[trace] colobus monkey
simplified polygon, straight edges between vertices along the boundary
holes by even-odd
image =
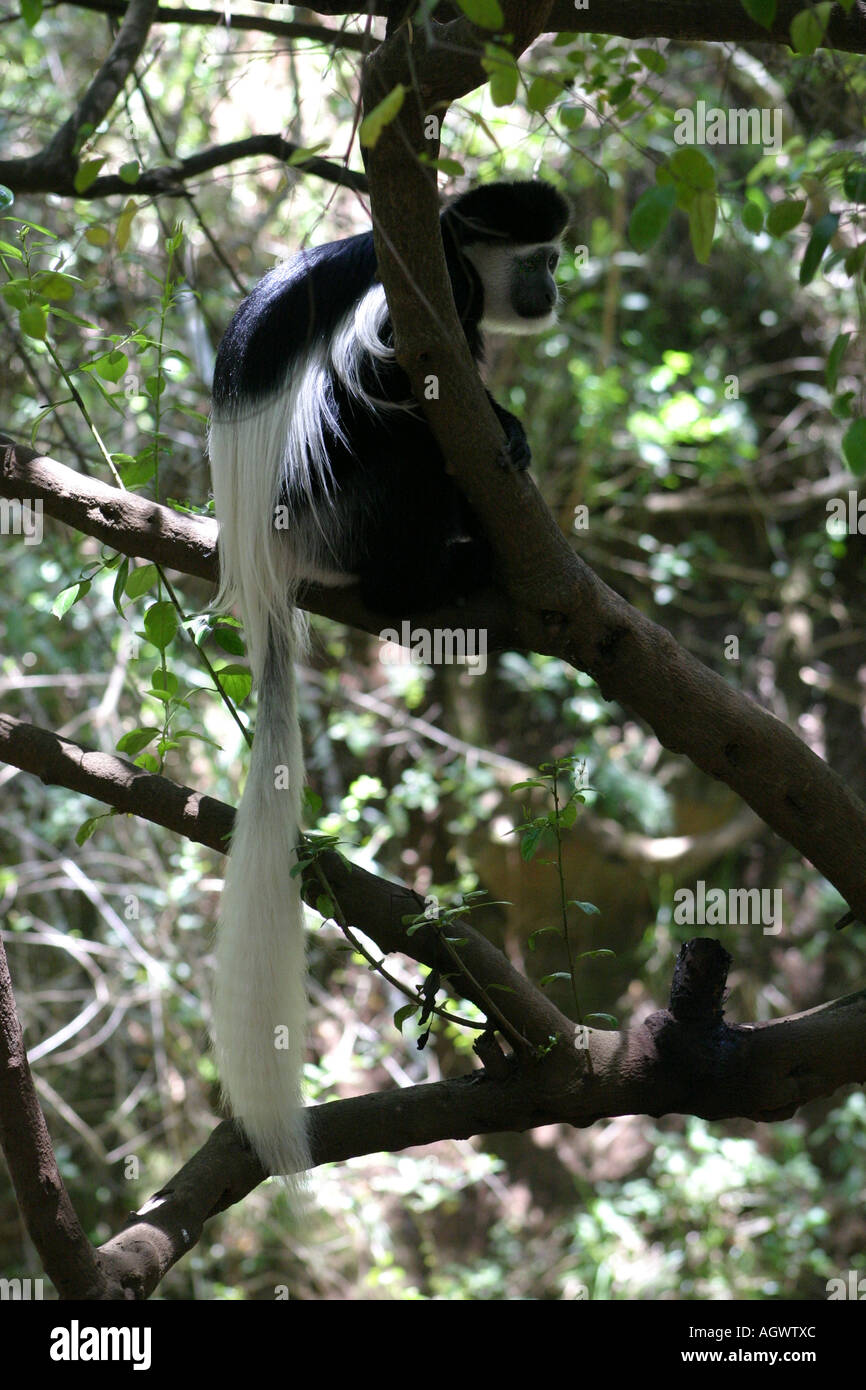
[[[305,1009],[303,914],[297,878],[290,877],[298,837],[303,768],[293,666],[304,645],[305,626],[294,602],[304,580],[335,585],[358,581],[364,601],[376,611],[407,614],[475,589],[491,578],[491,555],[479,524],[452,478],[405,375],[395,362],[392,331],[370,232],[301,253],[265,276],[236,312],[219,349],[215,366],[209,448],[219,536],[221,587],[217,605],[238,604],[244,623],[253,678],[259,689],[258,719],[248,780],[237,814],[220,913],[214,1031],[223,1089],[266,1170],[289,1175],[309,1166],[299,1085],[303,1053]],[[484,185],[456,199],[441,215],[443,244],[458,313],[476,363],[483,357],[482,330],[534,333],[554,323],[557,292],[553,276],[569,209],[559,192],[542,181]],[[492,400],[516,468],[527,468],[531,456],[521,423]]]

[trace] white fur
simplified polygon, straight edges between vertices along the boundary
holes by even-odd
[[[464,246],[464,253],[478,272],[483,288],[484,308],[480,326],[484,331],[507,333],[513,335],[534,335],[556,325],[556,302],[546,316],[528,318],[517,315],[513,309],[511,293],[513,262],[540,250],[558,250],[558,246],[546,243],[501,246],[496,244],[476,243]]]
[[[365,349],[383,363],[394,355],[380,337],[388,310],[381,286],[375,286],[348,312],[328,346],[313,350],[291,368],[285,389],[243,415],[212,419],[209,442],[215,509],[219,522],[220,587],[216,607],[237,605],[242,615],[253,678],[261,693],[249,775],[237,813],[219,914],[214,1022],[215,1046],[224,1094],[267,1170],[289,1176],[309,1166],[300,1085],[305,1036],[306,1003],[302,906],[297,879],[290,876],[299,835],[303,761],[296,706],[294,667],[306,644],[306,623],[294,603],[299,584],[308,579],[337,585],[353,578],[336,570],[326,541],[342,523],[337,510],[311,511],[312,520],[281,531],[273,523],[284,489],[296,500],[333,492],[323,425],[342,437],[326,392],[329,368],[361,401],[360,354]],[[281,767],[287,769],[288,788],[278,790],[274,778]]]
[[[291,1176],[309,1166],[300,1085],[304,1049],[306,1004],[302,902],[297,879],[290,877],[299,831],[303,763],[293,666],[305,647],[306,623],[294,604],[298,587],[305,579],[339,585],[352,579],[336,568],[328,543],[350,522],[337,508],[323,429],[344,440],[327,392],[330,371],[353,397],[372,408],[418,411],[413,399],[395,403],[364,395],[360,377],[361,354],[387,365],[395,353],[381,338],[388,310],[382,285],[376,284],[347,313],[329,341],[291,364],[284,389],[240,415],[213,415],[209,441],[215,508],[219,522],[220,588],[217,607],[237,605],[243,619],[253,679],[259,690],[258,718],[248,780],[238,809],[220,908],[214,1014],[215,1045],[224,1093],[267,1170]],[[544,319],[518,319],[510,304],[510,268],[516,251],[480,245],[467,249],[485,285],[485,327],[530,333],[555,322],[555,313]],[[293,520],[291,532],[275,528],[275,512],[286,492],[292,504],[327,497],[332,506],[310,505],[310,521]],[[275,786],[280,768],[288,769],[288,788]]]

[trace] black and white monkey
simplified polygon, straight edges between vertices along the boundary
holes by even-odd
[[[371,232],[304,252],[267,274],[237,311],[221,343],[215,367],[209,447],[219,538],[221,589],[216,604],[240,608],[259,704],[250,771],[236,819],[219,916],[214,1033],[223,1091],[267,1170],[276,1173],[299,1172],[309,1165],[299,1085],[305,1028],[303,914],[297,878],[289,876],[298,843],[303,762],[296,707],[294,663],[304,649],[305,624],[294,603],[305,580],[334,585],[358,582],[363,600],[376,611],[405,615],[472,591],[492,578],[492,556],[479,524],[454,481],[404,374],[396,363],[387,305],[378,272]],[[444,250],[458,314],[475,361],[482,361],[484,330],[533,334],[554,324],[557,292],[554,276],[569,208],[562,196],[547,182],[527,181],[483,185],[457,198],[440,215]],[[531,456],[521,423],[491,399],[516,468],[527,468]]]

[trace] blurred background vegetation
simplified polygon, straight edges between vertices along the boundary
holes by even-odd
[[[499,107],[485,88],[451,111],[443,131],[446,192],[486,179],[544,172],[574,203],[558,328],[542,340],[490,344],[491,389],[526,422],[539,486],[563,529],[602,577],[729,681],[777,714],[864,796],[864,537],[828,523],[826,500],[857,488],[854,422],[862,410],[863,212],[850,171],[863,145],[864,60],[828,52],[796,57],[783,47],[629,41],[588,35],[542,40],[524,60],[516,101]],[[309,781],[323,800],[321,823],[354,858],[449,904],[479,888],[497,903],[472,917],[535,979],[564,969],[560,941],[529,935],[554,920],[558,885],[543,856],[524,864],[516,832],[527,802],[510,788],[554,756],[580,759],[587,798],[564,847],[569,896],[596,906],[573,925],[580,950],[611,949],[580,969],[581,1005],[631,1024],[665,1003],[677,948],[696,931],[673,920],[674,892],[696,885],[781,889],[783,929],[711,927],[733,956],[728,1017],[759,1021],[806,1009],[862,985],[863,926],[832,930],[844,906],[835,891],[737,801],[559,661],[508,652],[486,673],[381,665],[376,639],[317,619],[302,694]],[[810,1104],[782,1125],[623,1116],[578,1132],[556,1127],[365,1158],[314,1174],[309,1222],[295,1238],[282,1194],[270,1183],[218,1220],[159,1289],[164,1299],[272,1298],[275,1285],[313,1299],[822,1299],[828,1277],[866,1268],[866,1104],[857,1090]],[[136,197],[136,165],[147,170],[221,142],[270,131],[357,168],[357,51],[294,36],[166,23],[153,29],[146,62],[86,151],[107,173],[127,168],[129,198],[17,197],[0,226],[4,355],[1,428],[71,466],[111,481],[93,437],[97,429],[130,487],[197,511],[209,508],[206,423],[214,348],[241,295],[279,256],[368,226],[364,197],[262,156],[200,175],[180,197]],[[46,1116],[75,1202],[95,1242],[104,1239],[203,1142],[219,1106],[207,1039],[214,922],[223,860],[174,836],[9,768],[1,771],[0,890],[4,936]],[[0,556],[0,683],[7,712],[109,752],[119,747],[180,782],[235,803],[247,761],[238,731],[217,698],[196,646],[179,635],[166,656],[174,700],[149,695],[161,660],[143,625],[158,592],[148,572],[132,580],[96,542],[48,519],[40,546],[4,535]],[[466,1072],[473,1038],[439,1025],[424,1051],[392,1022],[401,1001],[311,915],[310,1097],[319,1100]],[[65,118],[108,48],[111,21],[70,5],[3,19],[2,143],[7,157],[37,150]],[[718,196],[716,239],[706,265],[696,261],[686,213],[676,209],[652,246],[635,251],[628,219],[673,154],[673,112],[701,100],[721,108],[769,106],[783,111],[783,147],[706,146]],[[0,1172],[0,1276],[39,1274]],[[197,637],[218,666],[234,658],[212,635],[209,585],[178,575],[174,582]],[[838,232],[808,285],[798,275],[812,226],[829,210],[840,213]],[[802,199],[797,226],[767,233],[772,205]],[[290,10],[247,4],[245,13],[289,19]],[[567,984],[552,982],[556,1003],[573,1012]]]

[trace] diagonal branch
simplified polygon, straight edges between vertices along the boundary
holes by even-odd
[[[110,52],[72,114],[58,130],[37,158],[44,168],[64,174],[75,161],[82,141],[95,131],[111,109],[144,47],[157,9],[157,0],[131,0]]]
[[[511,598],[491,590],[469,608],[439,610],[416,619],[432,627],[488,627],[488,651],[517,646],[554,655],[593,675],[607,699],[615,699],[646,721],[667,748],[685,755],[715,779],[729,784],[774,830],[803,853],[839,891],[859,920],[866,920],[866,807],[841,779],[785,725],[683,649],[666,630],[645,617],[601,581],[570,548],[526,475],[508,476],[489,464],[491,493],[484,492],[484,455],[479,446],[460,476],[502,557],[504,571],[514,585]],[[216,578],[215,523],[186,516],[80,475],[23,447],[0,447],[0,496],[41,500],[46,510],[127,554],[145,556],[187,573]],[[378,635],[383,619],[363,607],[355,591],[310,587],[300,596],[304,607]],[[452,452],[454,437],[468,442],[476,437],[460,412],[460,401],[477,386],[480,393],[475,421],[480,441],[487,401],[473,364],[465,378],[453,377],[462,398],[441,401],[436,423],[445,453]],[[488,437],[489,458],[499,447],[495,419]],[[532,570],[525,572],[526,554],[533,554]]]
[[[233,31],[266,33],[290,40],[302,39],[349,51],[366,53],[376,41],[369,34],[293,20],[274,19],[264,15],[239,14],[232,9],[200,9],[187,6],[172,6],[159,4],[153,19],[158,23],[221,28]],[[76,8],[121,17],[127,12],[127,0],[70,0]],[[55,4],[45,5],[45,12],[56,8],[69,0],[55,0]],[[365,17],[365,11],[360,9],[359,18]]]
[[[682,650],[665,630],[634,609],[599,580],[560,533],[529,475],[504,472],[497,464],[504,442],[456,315],[439,232],[437,197],[429,169],[417,157],[426,150],[428,94],[434,91],[438,109],[463,91],[466,71],[456,73],[451,92],[441,86],[442,70],[425,35],[397,32],[368,59],[362,83],[366,108],[401,81],[410,92],[397,119],[383,131],[368,160],[377,255],[394,326],[396,352],[446,459],[489,537],[512,603],[521,648],[558,655],[593,676],[605,697],[616,699],[649,724],[665,747],[688,755],[695,764],[739,793],[760,816],[833,882],[860,920],[866,920],[866,806],[791,730]],[[439,383],[434,400],[425,386],[432,373]]]

